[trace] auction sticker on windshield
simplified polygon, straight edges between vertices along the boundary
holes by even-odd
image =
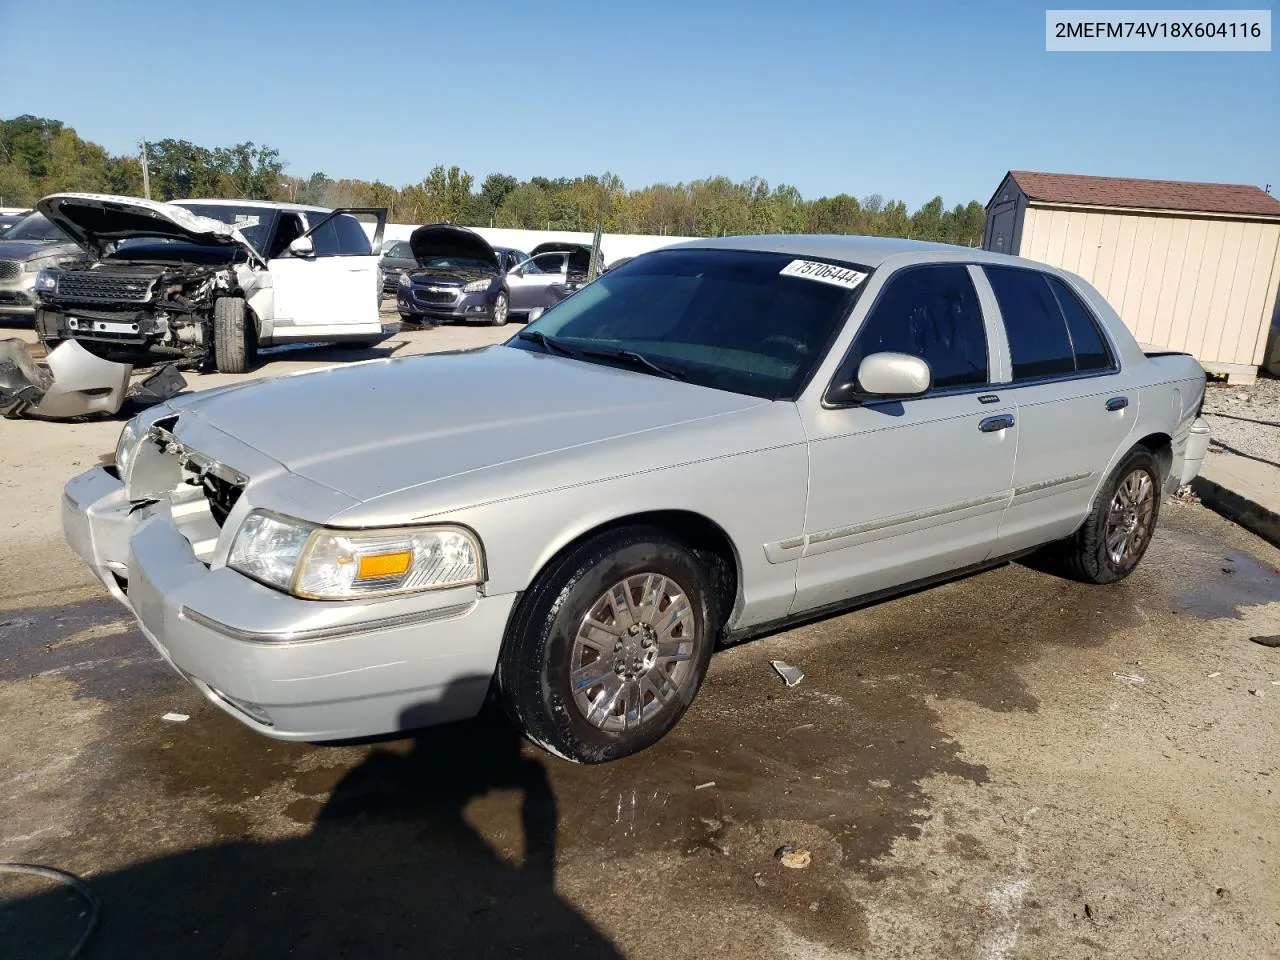
[[[780,271],[780,275],[800,277],[852,289],[856,287],[866,278],[867,274],[859,271],[822,262],[796,259],[790,262]]]

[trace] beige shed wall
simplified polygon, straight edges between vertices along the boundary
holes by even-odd
[[[1191,353],[1211,372],[1234,372],[1261,364],[1280,282],[1280,223],[1204,216],[1135,212],[1118,212],[1037,206],[1034,200],[1025,213],[1018,254],[1074,272],[1091,282],[1108,300],[1140,342]]]

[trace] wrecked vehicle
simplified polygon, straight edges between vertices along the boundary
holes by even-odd
[[[527,736],[556,755],[583,762],[610,761],[650,746],[674,726],[696,696],[715,647],[1038,553],[1043,567],[1092,584],[1115,583],[1133,572],[1149,548],[1163,496],[1196,477],[1210,439],[1201,412],[1206,374],[1190,355],[1147,356],[1099,292],[1077,275],[1016,257],[967,248],[872,237],[755,236],[694,241],[639,255],[583,287],[504,343],[473,350],[376,361],[180,396],[131,420],[120,434],[114,467],[94,467],[67,483],[62,501],[65,536],[168,662],[222,710],[271,738],[322,741],[385,734],[476,714],[492,688]]]
[[[81,253],[80,248],[61,230],[41,214],[33,212],[17,219],[15,223],[0,234],[0,318],[34,318],[38,299],[35,291],[36,281],[40,271],[77,258]]]
[[[43,364],[35,361],[24,341],[11,337],[0,341],[0,416],[13,420],[28,415],[49,419],[66,419],[95,414],[114,415],[130,400],[137,406],[147,406],[167,400],[181,392],[188,385],[174,364],[164,365],[130,388],[133,366],[109,361],[91,354],[75,341],[66,341],[54,349]]]
[[[508,248],[491,246],[479,233],[447,222],[416,227],[408,241],[416,266],[400,274],[397,286],[397,306],[402,319],[411,322],[457,320],[486,322],[500,327],[509,319],[509,293],[504,268],[513,258],[513,251]]]
[[[590,264],[591,246],[565,241],[548,241],[534,247],[529,258],[507,272],[506,280],[510,295],[510,308],[513,313],[528,316],[534,311],[548,309],[582,286],[586,281]]]
[[[200,370],[245,372],[259,347],[291,342],[346,342],[369,346],[382,340],[378,256],[387,210],[355,208],[333,210],[262,201],[187,200],[170,203],[96,194],[54,194],[39,201],[38,210],[73,239],[87,256],[38,273],[35,286],[41,303],[36,315],[37,332],[50,349],[72,338],[99,356],[122,351],[158,353],[182,358]],[[378,218],[371,238],[356,215]]]

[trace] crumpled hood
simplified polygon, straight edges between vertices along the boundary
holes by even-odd
[[[302,476],[362,502],[397,491],[613,438],[762,405],[766,401],[610,367],[496,345],[478,350],[371,361],[233,386],[173,402],[183,418],[194,415]]]
[[[173,204],[136,198],[98,194],[63,193],[46,196],[38,202],[37,209],[62,229],[87,251],[99,259],[106,254],[108,245],[128,239],[143,237],[176,240],[203,245],[244,247],[255,261],[262,257],[234,226],[211,218],[200,216]]]
[[[429,224],[416,228],[411,235],[409,241],[413,254],[420,266],[429,258],[451,257],[480,260],[492,264],[493,270],[498,272],[499,260],[496,251],[481,235],[469,229],[450,224]]]
[[[75,252],[77,248],[74,244],[54,241],[20,240],[8,240],[0,239],[0,260],[24,261],[28,260],[69,254]]]

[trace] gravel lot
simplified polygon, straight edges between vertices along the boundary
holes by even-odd
[[[1204,413],[1212,428],[1214,444],[1253,458],[1263,459],[1280,466],[1280,380],[1260,377],[1255,384],[1247,387],[1231,387],[1224,384],[1210,384],[1205,400]]]

